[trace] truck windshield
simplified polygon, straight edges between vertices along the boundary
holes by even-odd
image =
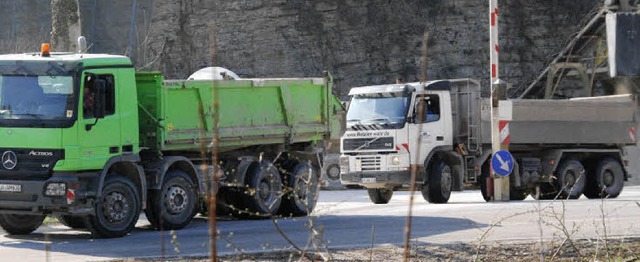
[[[406,115],[409,105],[409,98],[405,96],[386,96],[379,94],[358,95],[353,97],[347,113],[347,127],[351,128],[359,126],[375,125],[379,125],[384,128],[396,128],[405,124]]]
[[[0,119],[3,123],[9,120],[15,120],[20,123],[23,120],[65,120],[73,117],[74,96],[73,77],[69,76],[29,75],[0,75]]]

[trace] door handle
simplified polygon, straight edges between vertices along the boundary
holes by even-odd
[[[426,131],[422,131],[424,132],[421,132],[421,135],[424,137],[430,137],[431,136],[430,132]]]
[[[444,141],[444,137],[442,136],[437,136],[436,139],[438,141]]]

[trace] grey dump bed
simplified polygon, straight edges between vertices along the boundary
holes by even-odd
[[[502,101],[500,105],[506,110],[501,110],[501,117],[510,118],[509,125],[512,144],[635,144],[635,117],[637,104],[634,96],[628,95],[607,96],[586,98],[578,98],[566,100],[512,100]]]
[[[635,135],[637,102],[635,97],[630,95],[607,96],[569,99],[565,100],[533,99],[521,99],[500,101],[500,114],[501,118],[509,121],[509,129],[511,144],[531,144],[542,145],[546,144],[601,145],[628,145],[635,144],[636,137]],[[482,102],[482,143],[491,143],[490,136],[490,104],[487,100]]]

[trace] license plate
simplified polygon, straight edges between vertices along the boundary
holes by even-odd
[[[376,183],[376,178],[374,177],[370,178],[361,178],[361,183]]]
[[[21,192],[21,185],[11,184],[0,184],[0,192]]]

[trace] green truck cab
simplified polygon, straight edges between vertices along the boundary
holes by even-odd
[[[182,80],[165,81],[159,72],[136,72],[129,58],[113,54],[44,53],[0,55],[0,222],[0,226],[10,234],[27,234],[37,229],[47,215],[53,215],[72,228],[87,229],[99,237],[119,237],[131,232],[142,210],[156,229],[179,229],[187,225],[198,212],[206,213],[209,199],[215,195],[218,213],[267,217],[278,215],[305,215],[312,211],[317,200],[319,160],[327,141],[340,137],[345,110],[332,93],[332,80],[329,74],[319,78],[214,80],[206,81]]]

